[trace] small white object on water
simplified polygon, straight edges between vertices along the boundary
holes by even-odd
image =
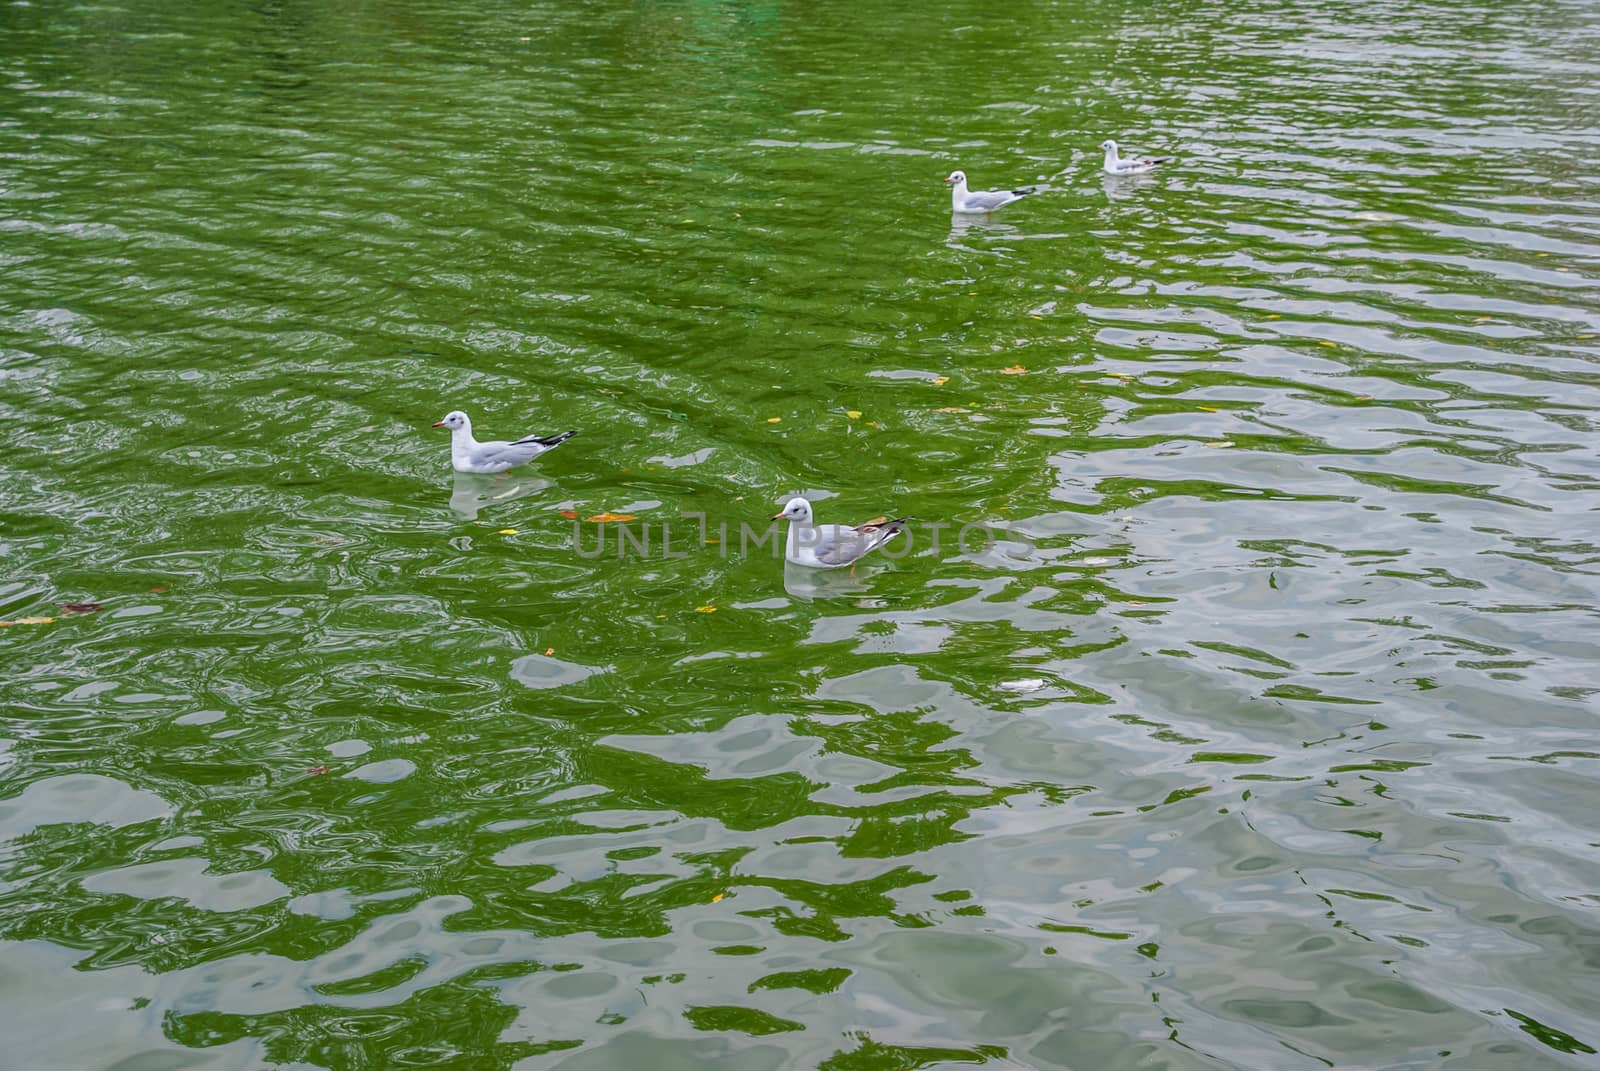
[[[1041,690],[1046,687],[1048,682],[1041,678],[1026,678],[1001,683],[999,687],[1004,690],[1021,694],[1027,694]]]

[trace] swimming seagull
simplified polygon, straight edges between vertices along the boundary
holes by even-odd
[[[955,170],[944,181],[952,185],[952,211],[956,213],[986,213],[994,211],[1023,197],[1036,192],[1034,188],[1023,188],[1014,190],[968,191],[967,179],[963,171]]]
[[[812,504],[803,497],[795,497],[787,502],[785,509],[774,515],[773,520],[786,519],[791,521],[785,551],[786,560],[796,565],[813,568],[837,568],[853,564],[903,532],[911,517],[903,517],[891,521],[881,517],[856,527],[837,525],[818,525],[814,524]]]
[[[1110,175],[1124,176],[1144,173],[1152,170],[1156,167],[1171,161],[1171,157],[1158,158],[1120,159],[1117,141],[1107,139],[1098,146],[1105,152],[1104,171]]]
[[[474,439],[470,420],[466,413],[456,410],[449,413],[432,427],[445,427],[451,430],[451,459],[454,470],[462,473],[485,474],[501,473],[517,465],[531,461],[576,434],[575,430],[546,437],[530,436],[514,441],[479,442]]]

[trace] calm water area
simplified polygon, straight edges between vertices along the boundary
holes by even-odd
[[[1056,3],[397,0],[369,3],[0,0],[0,970],[0,1068],[26,1071],[909,1069],[1557,1071],[1600,1067],[1600,8],[1596,0],[1062,0]],[[837,573],[799,570],[736,538],[802,492],[825,522],[914,514],[910,553]],[[485,439],[579,430],[536,464],[499,477],[456,476],[436,420],[460,407]],[[976,188],[1039,187],[993,216],[953,217],[944,176],[960,167]],[[1102,175],[1099,141],[1177,160],[1131,180]],[[624,527],[652,546],[617,554]]]

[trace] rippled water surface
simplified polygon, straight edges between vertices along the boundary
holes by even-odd
[[[0,846],[0,1061],[35,1070],[590,1068],[1546,1069],[1600,1067],[1600,434],[1600,4],[1082,0],[1006,8],[924,3],[52,3],[0,7]],[[848,575],[796,573],[735,535],[802,490],[828,521],[892,514],[993,527],[999,539],[930,545]],[[453,477],[434,419],[466,407],[487,436],[582,429],[533,468],[498,479]],[[944,175],[959,166],[977,186],[1042,186],[993,218],[951,219]],[[1141,179],[1105,179],[1095,145],[1106,136],[1180,161]],[[651,554],[589,556],[607,511],[650,526]]]

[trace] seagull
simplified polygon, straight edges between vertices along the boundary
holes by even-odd
[[[944,181],[952,185],[952,211],[956,213],[989,213],[1032,193],[1036,192],[1034,188],[973,192],[968,190],[965,173],[956,169]]]
[[[1146,173],[1161,165],[1171,161],[1171,157],[1156,158],[1120,159],[1117,141],[1107,139],[1098,146],[1105,152],[1104,171],[1110,175],[1123,176]]]
[[[789,563],[810,568],[838,568],[848,565],[852,566],[868,554],[902,533],[911,517],[902,517],[891,521],[881,517],[855,527],[839,525],[816,525],[813,520],[813,507],[805,497],[795,497],[787,502],[783,510],[773,516],[772,520],[787,519],[791,522],[784,555]]]
[[[465,412],[457,410],[449,413],[440,421],[433,424],[433,428],[444,427],[451,429],[451,459],[453,468],[458,472],[477,474],[495,474],[532,460],[577,434],[575,430],[546,437],[530,436],[514,441],[477,442],[473,437],[471,421]]]

